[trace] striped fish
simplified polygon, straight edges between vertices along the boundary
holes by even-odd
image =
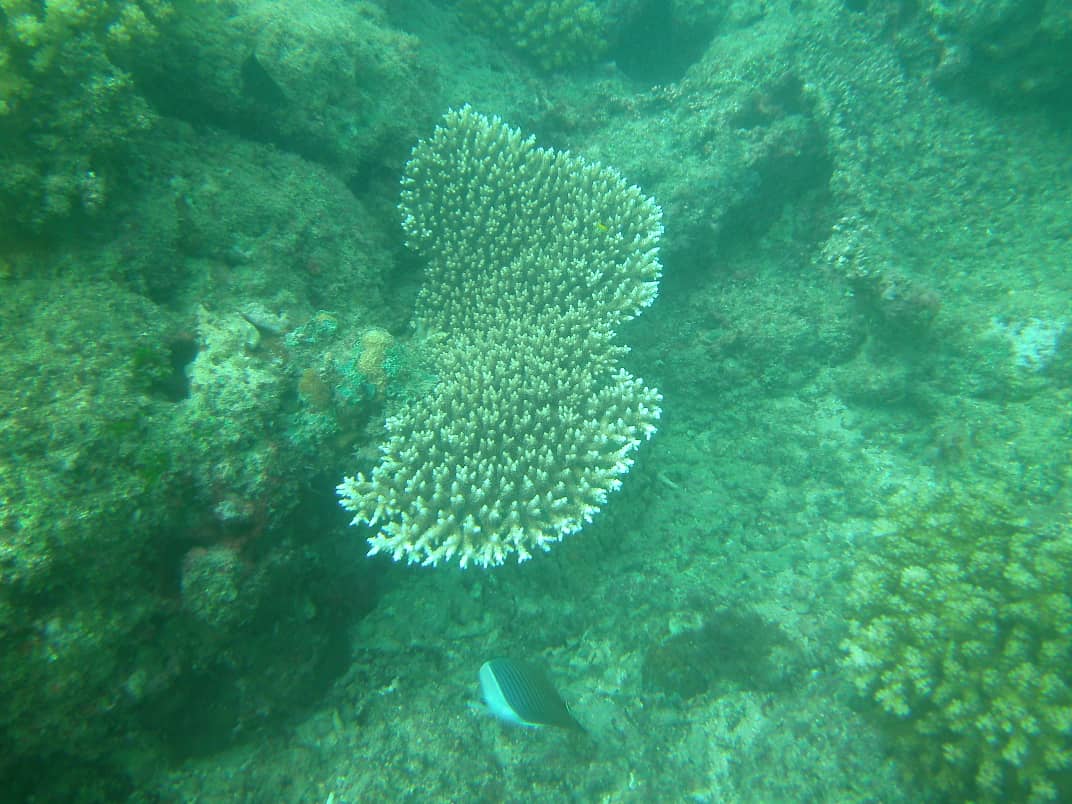
[[[497,658],[484,663],[479,672],[480,685],[485,702],[492,714],[507,722],[528,726],[554,726],[584,732],[583,728],[571,714],[566,704],[543,672],[538,668],[528,663],[506,658]]]

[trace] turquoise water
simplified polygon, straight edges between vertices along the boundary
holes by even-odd
[[[687,801],[707,802],[1042,801],[1072,799],[1072,140],[1072,13],[1062,4],[633,0],[105,1],[0,0],[0,800],[44,802]],[[500,656],[541,668],[586,732],[511,727],[483,711],[477,672]],[[455,135],[448,112],[469,104],[487,138]]]

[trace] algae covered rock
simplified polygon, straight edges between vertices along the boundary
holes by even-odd
[[[352,175],[379,171],[384,161],[400,160],[419,123],[433,116],[436,83],[422,64],[419,40],[392,27],[381,8],[368,2],[338,4],[324,0],[275,2],[251,0],[236,4],[231,14],[224,5],[205,4],[175,20],[172,37],[161,43],[157,57],[137,63],[139,74],[145,77],[149,99],[164,113],[198,122],[207,121],[254,140],[269,142]]]

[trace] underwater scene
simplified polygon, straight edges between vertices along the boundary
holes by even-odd
[[[331,804],[370,802],[1072,802],[1072,2],[1048,0],[0,0],[0,802]]]

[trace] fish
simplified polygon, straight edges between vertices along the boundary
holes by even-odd
[[[527,662],[506,658],[499,658],[486,661],[479,670],[479,679],[483,698],[490,712],[504,722],[532,727],[552,726],[585,733],[585,729],[574,717],[568,707],[547,677],[539,668]]]

